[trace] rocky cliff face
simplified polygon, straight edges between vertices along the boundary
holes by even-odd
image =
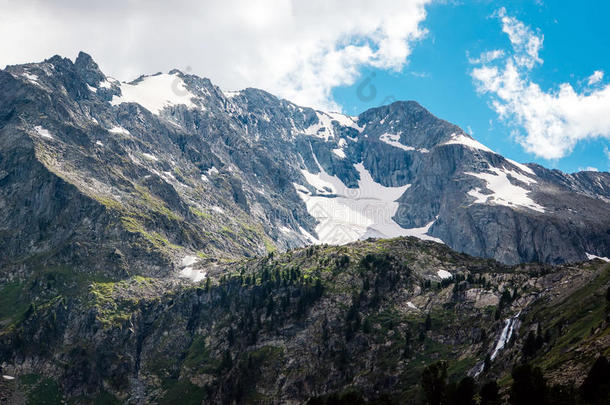
[[[522,165],[497,155],[453,125],[437,118],[414,102],[398,102],[351,117],[301,107],[254,88],[226,94],[207,80],[177,71],[142,77],[131,83],[121,83],[105,76],[88,54],[81,53],[75,62],[56,56],[41,63],[11,66],[0,72],[0,183],[0,231],[3,247],[0,259],[4,269],[27,269],[43,263],[69,264],[84,269],[98,268],[114,275],[171,273],[184,256],[194,255],[206,260],[230,259],[315,243],[345,243],[363,238],[410,235],[443,242],[457,250],[510,263],[533,261],[557,263],[587,259],[587,255],[610,256],[609,174],[586,172],[569,175],[534,165]]]

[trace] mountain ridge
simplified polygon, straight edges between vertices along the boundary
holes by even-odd
[[[165,258],[157,268],[177,263],[186,255],[200,254],[210,259],[258,255],[276,247],[286,249],[315,242],[350,241],[363,237],[413,235],[439,240],[458,250],[511,263],[534,261],[557,263],[587,259],[586,254],[610,257],[610,223],[607,219],[610,177],[609,173],[579,173],[571,175],[510,161],[486,148],[456,126],[431,114],[415,101],[397,102],[365,111],[356,118],[302,107],[255,88],[227,94],[208,80],[174,70],[124,83],[105,77],[91,56],[81,52],[74,63],[57,55],[41,63],[11,66],[1,72],[4,92],[0,112],[5,139],[21,142],[15,131],[27,134],[37,159],[49,170],[100,204],[122,229]],[[18,224],[8,211],[0,224],[5,231]],[[376,196],[401,192],[398,200],[379,203]],[[4,206],[15,206],[16,198],[4,195]],[[224,224],[228,211],[242,219]],[[32,241],[20,240],[23,249],[41,238],[34,234]],[[14,167],[4,166],[4,173],[14,172]]]

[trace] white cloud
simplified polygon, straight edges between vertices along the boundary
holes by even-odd
[[[515,18],[507,15],[505,8],[501,8],[497,13],[502,23],[502,31],[507,34],[515,52],[514,60],[517,64],[531,69],[537,63],[543,63],[542,59],[539,58],[538,53],[542,46],[544,37],[541,35],[537,35],[527,26]]]
[[[604,72],[600,70],[596,70],[588,79],[588,84],[591,85],[599,83],[603,79],[604,75]]]
[[[0,2],[0,35],[5,38],[19,38],[19,41],[0,41],[0,66],[44,59],[55,53],[73,58],[80,49],[90,53],[106,72],[122,80],[134,78],[141,74],[180,68],[207,77],[224,88],[237,89],[249,86],[262,88],[302,104],[336,109],[331,97],[331,88],[351,84],[357,79],[360,69],[367,66],[391,70],[401,70],[411,52],[412,43],[426,34],[420,25],[426,16],[425,5],[432,0],[410,0],[398,2],[387,0],[373,2],[362,0],[346,3],[342,1],[250,0],[182,0],[171,2],[135,0],[129,1],[84,2],[73,0],[49,1],[32,0],[19,2]]]
[[[474,64],[486,63],[491,62],[504,56],[504,51],[502,50],[496,49],[498,50],[493,50],[484,52],[481,54],[479,58],[469,58],[469,63]]]
[[[513,17],[508,16],[502,8],[496,15],[502,23],[502,30],[508,35],[513,50],[504,57],[489,61],[479,60],[480,66],[473,69],[471,75],[479,92],[488,94],[492,97],[491,106],[502,119],[509,120],[523,129],[525,133],[516,136],[517,141],[529,152],[546,159],[557,159],[568,155],[579,141],[600,136],[610,138],[610,86],[604,86],[593,90],[589,89],[583,92],[578,92],[568,83],[561,83],[556,90],[545,91],[528,76],[534,67],[543,63],[539,55],[543,42],[543,36]]]

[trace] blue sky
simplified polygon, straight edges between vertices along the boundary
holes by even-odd
[[[469,60],[488,50],[499,49],[506,50],[512,48],[508,36],[502,32],[502,24],[498,17],[491,17],[504,5],[506,12],[545,37],[539,56],[544,62],[528,72],[531,80],[539,84],[542,90],[552,92],[562,83],[570,83],[577,92],[582,89],[595,70],[610,72],[610,24],[606,21],[610,11],[610,3],[602,1],[575,2],[569,1],[552,1],[538,2],[521,0],[509,2],[472,1],[450,4],[433,3],[427,6],[427,16],[422,26],[429,31],[424,38],[415,43],[407,65],[399,72],[376,69],[362,69],[360,79],[352,85],[333,88],[333,98],[348,114],[355,114],[389,100],[415,100],[439,117],[459,125],[481,142],[507,157],[523,162],[534,162],[567,172],[592,167],[605,171],[610,170],[610,160],[605,151],[610,145],[608,138],[585,139],[578,142],[571,152],[562,158],[548,159],[526,152],[511,134],[516,130],[525,131],[511,119],[502,120],[490,105],[491,97],[487,94],[479,94],[471,75],[473,67]],[[376,97],[371,99],[368,83],[376,88]],[[366,98],[358,97],[358,86]],[[601,84],[609,82],[605,76]]]

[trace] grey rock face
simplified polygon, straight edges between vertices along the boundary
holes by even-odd
[[[3,247],[0,259],[3,268],[20,268],[31,257],[87,268],[104,267],[109,274],[167,272],[186,255],[197,255],[207,261],[257,255],[274,248],[285,249],[325,240],[323,225],[334,226],[333,215],[351,214],[349,226],[358,228],[346,238],[416,234],[439,239],[456,250],[509,263],[532,261],[556,263],[586,259],[586,254],[610,257],[610,174],[589,172],[566,174],[536,165],[519,165],[487,149],[454,125],[437,118],[415,102],[397,102],[351,117],[304,108],[255,88],[226,94],[208,80],[179,72],[142,77],[128,85],[105,76],[90,56],[81,52],[74,63],[57,55],[41,63],[11,66],[0,72],[0,207],[0,236]],[[383,196],[400,187],[406,188],[394,205]],[[118,249],[123,260],[110,259]],[[367,197],[375,205],[361,205]]]

